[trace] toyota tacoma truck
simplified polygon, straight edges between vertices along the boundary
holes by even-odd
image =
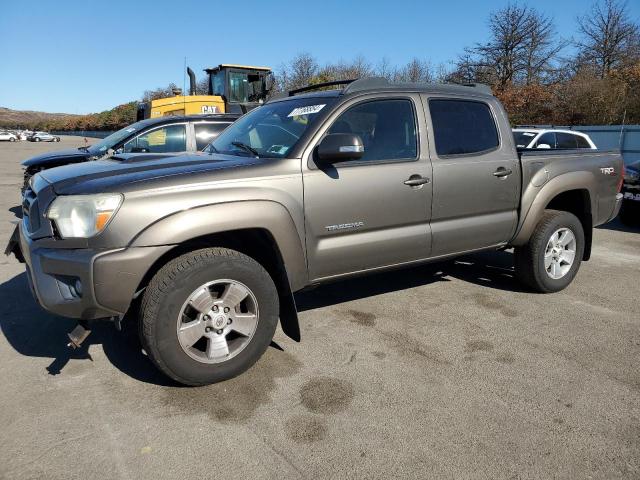
[[[203,385],[231,378],[251,367],[267,349],[279,322],[285,334],[297,341],[301,338],[293,292],[345,277],[440,260],[482,250],[514,248],[515,276],[534,292],[556,292],[566,287],[575,277],[582,262],[590,258],[593,227],[613,219],[620,209],[623,165],[620,153],[595,150],[517,151],[504,108],[485,86],[391,84],[378,77],[347,82],[331,82],[340,88],[317,85],[293,91],[244,115],[212,142],[206,154],[132,160],[122,156],[47,170],[35,175],[24,195],[23,214],[17,234],[34,297],[48,312],[81,320],[137,318],[143,348],[155,365],[170,378],[187,385]]]

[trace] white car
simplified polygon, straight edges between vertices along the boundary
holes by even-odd
[[[598,149],[588,135],[577,131],[557,129],[523,128],[514,128],[513,133],[517,149]]]
[[[18,140],[18,138],[15,134],[8,132],[4,131],[6,132],[0,132],[0,141],[7,141],[14,142]]]

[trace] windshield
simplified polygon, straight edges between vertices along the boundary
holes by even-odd
[[[270,103],[255,109],[242,117],[222,132],[204,151],[210,153],[220,153],[244,156],[278,158],[284,158],[310,126],[314,124],[321,110],[336,100],[331,97],[317,97]]]
[[[523,131],[515,131],[513,132],[516,148],[527,148],[533,139],[537,134],[537,132]]]
[[[90,151],[94,153],[104,153],[134,133],[140,130],[145,125],[144,121],[135,123],[129,126],[117,131],[101,140],[101,141],[89,147]]]

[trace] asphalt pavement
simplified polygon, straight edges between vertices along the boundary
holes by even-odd
[[[494,252],[332,284],[297,296],[303,341],[297,344],[278,332],[276,343],[250,371],[234,380],[203,388],[182,388],[164,379],[141,351],[131,324],[120,334],[109,324],[96,325],[83,349],[73,352],[66,348],[66,335],[75,322],[43,312],[31,297],[23,268],[12,256],[0,258],[0,478],[19,479],[355,478],[467,478],[514,479],[537,478],[640,478],[640,232],[615,222],[595,230],[593,255],[567,290],[546,296],[525,291],[512,277],[510,252]],[[4,249],[19,200],[20,160],[44,151],[83,145],[82,138],[64,137],[59,144],[0,143],[0,246]]]

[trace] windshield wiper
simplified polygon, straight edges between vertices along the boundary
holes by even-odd
[[[89,151],[87,146],[82,146],[77,148],[79,149],[77,150],[83,150],[87,152]]]
[[[230,143],[232,144],[231,145],[235,146],[248,152],[254,155],[259,158],[260,156],[259,152],[257,150],[250,146],[241,142],[235,141]]]

